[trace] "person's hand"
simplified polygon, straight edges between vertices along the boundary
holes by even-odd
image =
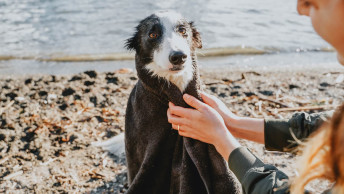
[[[227,129],[222,117],[215,109],[208,105],[189,95],[185,94],[183,97],[186,103],[195,108],[195,109],[179,107],[169,103],[169,108],[167,112],[168,120],[172,125],[172,128],[178,130],[179,134],[183,136],[188,137],[199,140],[206,143],[213,144],[219,153],[226,159],[227,159],[232,150],[240,146],[240,145],[230,133]]]
[[[224,120],[227,128],[231,131],[234,127],[234,126],[237,122],[237,120],[241,117],[239,117],[231,112],[227,107],[221,100],[214,96],[206,93],[205,92],[201,92],[201,96],[204,102],[205,103],[216,110],[221,116]]]
[[[201,96],[204,102],[216,110],[222,117],[223,118],[227,128],[230,132],[230,133],[236,137],[245,139],[259,143],[264,143],[264,119],[259,119],[244,117],[240,117],[232,113],[223,102],[219,99],[212,95],[210,95],[202,91]]]

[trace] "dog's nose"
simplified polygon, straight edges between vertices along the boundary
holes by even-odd
[[[171,53],[169,57],[170,62],[174,65],[180,65],[184,64],[185,60],[186,61],[187,57],[188,56],[183,53],[184,52],[177,51],[175,51]]]

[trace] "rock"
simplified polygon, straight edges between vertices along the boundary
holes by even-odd
[[[62,95],[65,96],[69,96],[75,93],[75,90],[71,88],[67,88],[63,90]]]
[[[322,87],[325,87],[332,86],[326,82],[321,82],[323,83],[320,83],[321,88]]]
[[[213,86],[211,88],[210,86],[210,90],[214,93],[217,93],[218,88]]]
[[[260,91],[258,92],[266,96],[272,96],[273,95],[273,91],[265,90]]]
[[[239,92],[237,91],[232,91],[230,94],[230,96],[239,96]]]
[[[38,95],[39,93],[39,96],[44,96],[48,95],[48,92],[44,91],[39,91]]]
[[[5,89],[9,89],[11,88],[7,85],[6,85],[1,88]]]
[[[19,102],[22,102],[26,99],[23,97],[16,97],[15,100]]]
[[[5,140],[6,136],[4,134],[0,134],[0,141],[1,141]]]
[[[120,69],[115,71],[115,73],[123,74],[127,74],[132,72],[133,70],[129,68],[122,68]]]
[[[65,102],[64,104],[60,105],[59,108],[64,111],[68,106]]]
[[[28,78],[30,79],[26,79],[24,83],[27,85],[31,83],[32,82],[32,78]]]
[[[82,80],[82,77],[77,75],[73,76],[69,81],[70,82],[81,80]]]
[[[220,93],[218,96],[224,98],[228,96],[224,93]]]
[[[101,122],[100,123],[105,121],[103,117],[99,116],[95,116],[95,118],[99,121],[97,122]]]
[[[94,105],[95,108],[97,105],[97,97],[95,96],[91,97],[90,98],[90,103],[91,101]]]
[[[244,94],[248,97],[255,95],[257,95],[255,93],[251,92],[244,92]]]
[[[51,81],[49,82],[56,82],[56,76],[55,75],[51,75]]]
[[[108,84],[111,83],[112,83],[116,85],[118,85],[118,81],[119,81],[118,77],[113,76],[115,77],[109,76],[107,75],[105,79],[106,79]]]
[[[336,79],[335,82],[338,83],[342,83],[344,80],[344,74],[340,74]]]
[[[49,104],[56,100],[57,99],[57,95],[55,94],[49,94],[47,98]]]
[[[81,100],[81,96],[77,94],[75,95],[74,96],[74,100]]]
[[[83,73],[87,75],[91,78],[96,78],[97,77],[97,73],[95,71],[91,70],[92,71],[86,71]]]
[[[14,100],[18,95],[16,93],[12,92],[8,93],[4,96],[11,98],[9,99]]]
[[[296,88],[300,88],[298,85],[290,84],[289,87],[290,90]]]
[[[93,81],[85,81],[84,84],[86,86],[90,86],[95,84],[95,82]]]

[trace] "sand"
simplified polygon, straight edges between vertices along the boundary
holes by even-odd
[[[123,132],[125,111],[128,96],[137,80],[136,73],[129,69],[122,69],[115,72],[99,73],[92,71],[71,75],[58,76],[48,75],[24,76],[9,76],[0,80],[0,192],[11,193],[49,193],[53,192],[66,193],[124,193],[128,187],[125,162],[125,156],[115,156],[90,143],[106,140]],[[201,74],[205,90],[209,93],[217,96],[227,104],[231,111],[241,116],[265,118],[289,118],[293,112],[282,108],[308,107],[320,109],[311,112],[331,109],[344,102],[344,70],[320,68],[310,69],[306,71],[293,69],[272,69],[264,70],[257,68],[249,70],[231,69],[203,69]],[[295,176],[295,155],[287,153],[267,152],[262,145],[243,140],[239,141],[265,162],[276,166],[291,176]],[[311,186],[314,192],[327,188],[328,184],[322,183]]]

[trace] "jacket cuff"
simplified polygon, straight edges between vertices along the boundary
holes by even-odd
[[[251,168],[264,166],[264,163],[254,155],[245,147],[239,147],[232,151],[228,159],[228,164],[230,169],[236,176],[240,182],[241,184],[244,179],[245,175]]]
[[[289,128],[290,128],[288,120],[276,119],[267,119],[265,120],[264,131],[264,136],[265,148],[270,151],[288,151],[285,149],[290,148],[291,143],[290,140],[294,140],[290,133]]]

